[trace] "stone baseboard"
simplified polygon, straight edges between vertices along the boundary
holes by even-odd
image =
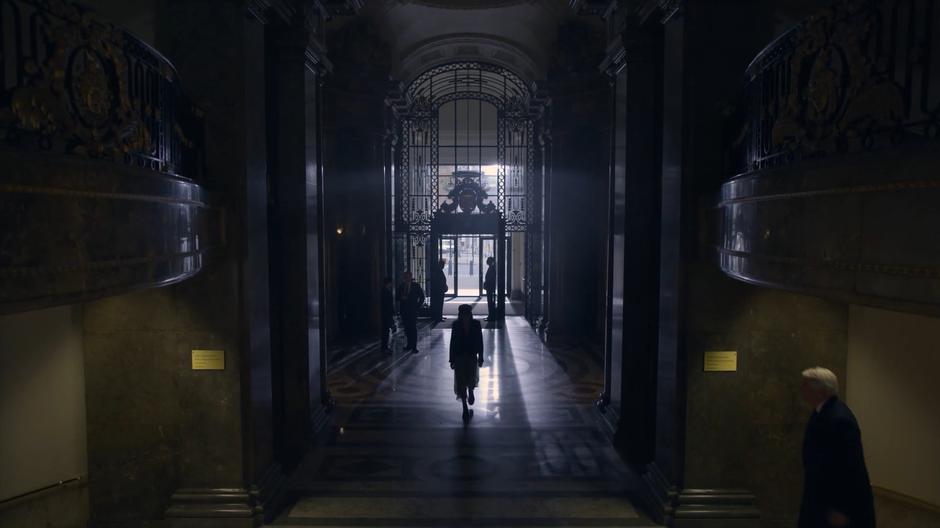
[[[249,491],[241,488],[188,488],[179,490],[171,496],[171,504],[165,515],[167,528],[256,528],[263,523],[263,507],[255,504],[255,499]]]
[[[674,514],[674,526],[681,528],[760,527],[760,512],[755,503],[755,496],[746,490],[722,489],[685,489],[678,495],[678,501]]]
[[[643,477],[645,488],[643,499],[649,513],[656,522],[675,528],[731,528],[758,527],[760,523],[760,512],[756,505],[755,496],[747,490],[733,489],[686,489],[680,490],[670,482],[655,463],[647,465],[647,470]]]
[[[265,522],[273,520],[283,505],[286,497],[286,478],[279,463],[272,463],[259,480],[248,489],[238,488],[187,488],[179,490],[171,496],[171,504],[165,514],[165,525],[169,528],[254,528],[260,526]]]
[[[654,521],[667,526],[673,517],[678,496],[678,492],[675,486],[671,484],[667,478],[655,463],[647,465],[646,472],[642,475],[644,486],[642,498],[647,511]]]
[[[265,522],[271,522],[284,506],[287,498],[287,478],[280,464],[275,462],[271,464],[258,482],[250,487],[249,491],[256,506],[260,508],[262,517]]]

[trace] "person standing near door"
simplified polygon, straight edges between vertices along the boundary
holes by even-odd
[[[415,354],[419,353],[416,347],[417,335],[417,316],[419,308],[424,304],[425,295],[422,289],[418,284],[413,282],[410,270],[403,273],[403,280],[398,288],[397,297],[399,305],[399,312],[407,340],[405,351],[411,350]]]
[[[496,285],[495,268],[494,263],[495,261],[493,257],[488,257],[486,260],[487,268],[484,279],[483,286],[486,294],[488,310],[488,314],[485,320],[488,321],[494,321],[497,319],[496,306]]]
[[[393,335],[396,330],[394,319],[395,312],[394,308],[393,289],[393,282],[390,277],[386,277],[383,281],[383,287],[380,293],[381,304],[380,307],[380,321],[382,334],[381,337],[381,349],[383,353],[390,353],[389,342],[389,337],[390,331]]]
[[[444,321],[443,312],[444,294],[449,290],[446,280],[446,276],[443,269],[446,263],[445,259],[439,260],[439,269],[433,275],[431,287],[431,307],[432,319],[437,322]]]

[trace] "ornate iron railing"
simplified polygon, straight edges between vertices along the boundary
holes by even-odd
[[[202,172],[201,150],[203,126],[199,113],[183,95],[177,73],[169,61],[149,46],[125,31],[95,18],[91,12],[77,5],[61,0],[0,0],[0,144],[20,149],[37,149],[47,153],[72,155],[115,162],[198,180]]]
[[[744,94],[729,132],[731,148],[728,172],[737,174],[845,153],[875,150],[906,142],[936,138],[940,132],[940,10],[936,0],[836,0],[832,5],[780,37],[755,58],[747,70]]]

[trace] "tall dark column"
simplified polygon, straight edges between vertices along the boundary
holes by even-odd
[[[659,180],[661,159],[659,151],[660,139],[656,133],[660,128],[661,36],[658,23],[644,28],[627,27],[610,48],[605,67],[613,82],[610,227],[609,282],[610,305],[606,393],[602,404],[609,402],[608,417],[616,432],[617,441],[625,451],[630,462],[640,467],[653,459],[655,421],[653,391],[657,349],[658,243],[660,191]]]
[[[683,225],[686,209],[688,183],[683,179],[685,128],[685,21],[679,12],[664,22],[663,35],[662,167],[661,187],[659,317],[658,356],[655,382],[656,392],[656,417],[655,458],[646,477],[658,493],[665,515],[671,515],[676,493],[682,486],[684,443],[684,366],[681,353],[683,286],[684,280],[683,257],[686,235]]]
[[[551,131],[549,122],[545,130],[539,137],[541,156],[540,179],[540,206],[539,210],[540,216],[538,224],[540,232],[541,244],[538,256],[540,260],[540,271],[538,284],[540,299],[538,329],[542,332],[547,332],[550,326],[549,315],[549,298],[550,294],[549,281],[551,270],[550,254],[551,249],[550,222],[551,215],[550,204],[552,156],[553,151]]]
[[[507,262],[507,244],[505,235],[506,233],[504,221],[500,221],[497,229],[495,242],[496,256],[497,305],[496,305],[498,317],[503,318],[505,314],[505,297],[507,277],[507,270],[511,263]]]
[[[225,350],[225,366],[222,372],[190,370],[186,364],[179,375],[180,439],[176,488],[165,511],[168,526],[255,526],[273,512],[283,476],[273,448],[272,363],[270,343],[267,239],[266,172],[265,44],[263,22],[250,16],[246,7],[228,3],[167,0],[157,36],[159,47],[178,68],[186,89],[206,114],[206,185],[224,214],[227,245],[217,264],[203,275],[170,291],[174,309],[165,317],[179,320],[178,326],[193,329],[176,337],[178,349],[217,348]]]
[[[277,256],[276,267],[271,271],[278,276],[279,347],[278,354],[280,370],[274,375],[281,385],[279,406],[283,420],[279,443],[285,464],[293,466],[303,454],[311,436],[322,423],[329,399],[325,383],[325,354],[320,310],[322,306],[321,261],[323,233],[321,216],[322,178],[320,151],[320,80],[326,67],[311,44],[313,34],[301,21],[269,26],[269,43],[272,47],[270,72],[272,127],[271,190],[276,231],[272,231],[272,246]]]
[[[606,292],[607,210],[597,206],[596,197],[606,194],[609,179],[607,163],[609,132],[605,126],[608,122],[609,87],[606,77],[595,68],[599,60],[592,45],[590,34],[580,21],[574,20],[560,28],[559,40],[565,46],[571,63],[550,72],[544,86],[552,101],[550,162],[551,174],[543,194],[547,197],[546,226],[550,240],[548,247],[551,264],[548,269],[549,294],[548,313],[550,327],[546,334],[547,339],[577,340],[603,344],[605,330]]]

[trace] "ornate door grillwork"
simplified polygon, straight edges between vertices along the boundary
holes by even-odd
[[[494,225],[503,225],[508,232],[525,232],[536,224],[539,187],[535,181],[533,138],[536,122],[541,119],[546,101],[533,96],[533,90],[513,72],[491,64],[463,62],[445,65],[427,71],[414,80],[403,94],[390,101],[396,122],[401,170],[393,183],[392,201],[393,249],[396,275],[409,268],[417,280],[428,286],[427,265],[429,242],[433,245],[432,221],[440,215],[495,215]],[[527,238],[524,245],[528,270],[543,246],[539,230]],[[522,290],[526,295],[531,289],[528,283]]]

